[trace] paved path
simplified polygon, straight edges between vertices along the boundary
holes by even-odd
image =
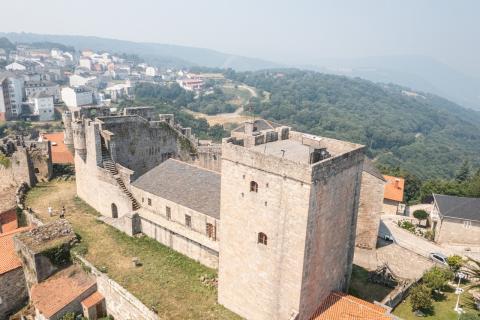
[[[432,242],[415,235],[397,226],[397,221],[403,217],[401,216],[397,216],[385,215],[381,217],[380,229],[379,233],[381,236],[385,234],[389,234],[393,235],[396,244],[401,247],[423,256],[428,258],[430,253],[435,252],[439,252],[444,254],[448,256],[456,253],[450,249],[444,248]]]

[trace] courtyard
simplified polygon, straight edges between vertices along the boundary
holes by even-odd
[[[59,219],[59,213],[64,205],[66,213],[65,217],[72,225],[81,240],[75,249],[100,270],[108,275],[138,298],[148,307],[157,311],[160,318],[177,319],[241,319],[237,316],[217,303],[217,291],[214,284],[217,274],[215,270],[206,267],[174,251],[147,237],[131,237],[96,219],[99,214],[76,196],[75,181],[67,181],[53,180],[47,183],[39,184],[27,193],[26,203],[42,221],[47,222]],[[135,266],[132,262],[133,257],[139,259],[141,266]],[[50,205],[53,209],[54,214],[50,217],[47,210]]]

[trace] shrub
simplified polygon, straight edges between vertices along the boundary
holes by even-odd
[[[463,260],[461,256],[455,255],[453,255],[447,258],[447,262],[450,268],[453,272],[457,272],[462,266],[463,264]]]
[[[403,221],[399,221],[398,224],[401,228],[405,229],[411,232],[414,232],[415,230],[415,225],[410,222],[411,221],[404,220]]]
[[[427,310],[432,308],[432,305],[431,290],[424,285],[417,285],[411,289],[410,294],[410,301],[412,308],[413,311],[420,310]]]
[[[429,214],[424,210],[415,210],[413,213],[413,215],[419,222],[420,225],[421,221],[426,220],[428,218]]]
[[[471,313],[465,313],[464,315],[463,313],[459,319],[462,320],[480,320],[480,315],[478,315]]]
[[[423,281],[424,285],[432,290],[440,290],[445,287],[448,281],[454,279],[454,274],[449,270],[435,266],[431,269],[426,272],[423,276]]]

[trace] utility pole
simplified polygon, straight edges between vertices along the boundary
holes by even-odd
[[[459,315],[462,313],[463,313],[463,309],[459,307],[459,302],[461,294],[464,292],[464,289],[460,288],[460,285],[461,281],[465,276],[466,275],[458,271],[457,276],[459,278],[456,290],[455,289],[455,293],[457,296],[457,300],[456,305],[454,309]]]

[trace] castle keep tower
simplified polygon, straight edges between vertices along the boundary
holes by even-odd
[[[355,242],[355,232],[364,152],[364,147],[356,144],[294,132],[283,126],[255,122],[235,129],[231,138],[224,139],[222,149],[220,256],[219,261],[219,303],[248,319],[296,319],[300,320],[309,319],[324,299],[334,290],[346,290],[350,276]]]

